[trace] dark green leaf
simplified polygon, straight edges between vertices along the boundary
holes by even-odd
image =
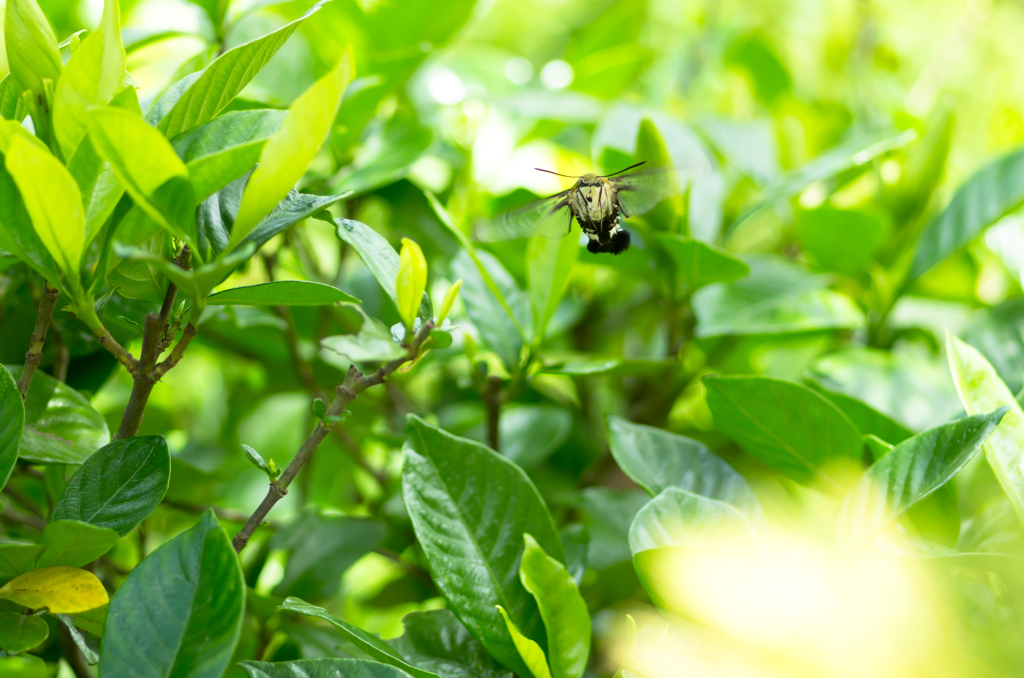
[[[402,472],[403,496],[419,541],[436,584],[454,612],[497,660],[523,674],[526,669],[495,606],[501,605],[528,638],[542,638],[542,622],[535,603],[517,579],[521,546],[508,536],[530,533],[547,553],[564,563],[564,553],[551,517],[533,484],[520,468],[483,445],[451,435],[410,415]]]
[[[838,520],[841,539],[849,543],[867,538],[950,481],[978,451],[1009,409],[1004,407],[989,414],[968,416],[955,422],[931,429],[902,442],[871,466],[849,493],[841,508]]]
[[[245,586],[240,564],[227,535],[209,510],[197,524],[157,549],[132,570],[111,601],[104,635],[100,673],[106,676],[130,675],[143,678],[179,675],[197,678],[219,678],[228,666],[241,632],[245,599]]]
[[[620,468],[639,485],[655,496],[671,486],[730,504],[753,521],[761,520],[761,506],[745,479],[720,457],[700,442],[656,428],[632,423],[616,416],[608,416],[607,423],[610,449]]]
[[[477,265],[467,251],[462,250],[454,257],[451,264],[452,276],[463,280],[460,296],[470,319],[490,349],[495,352],[509,369],[514,369],[518,365],[523,344],[523,339],[516,325],[505,312],[501,304],[489,288]],[[518,287],[511,276],[493,256],[485,252],[476,252],[477,257],[518,317],[520,327],[532,327],[531,313],[527,297]]]
[[[503,409],[499,423],[499,449],[503,455],[523,468],[529,468],[543,462],[565,442],[572,428],[572,417],[566,410],[552,406],[534,405],[522,405]]]
[[[99,450],[80,467],[58,499],[51,515],[51,520],[76,520],[112,529],[122,536],[127,534],[153,511],[162,499],[168,488],[171,462],[166,443],[162,436],[148,436],[117,440]]]
[[[997,371],[1000,377],[1013,392],[1019,393],[1024,386],[1024,324],[1024,298],[1012,298],[1001,304],[977,312],[962,334],[962,339],[979,350]]]
[[[45,620],[40,617],[32,615],[23,615],[17,612],[0,612],[0,647],[9,653],[19,653],[35,648],[45,641],[49,634],[49,628]]]
[[[404,671],[389,665],[363,659],[345,658],[317,658],[272,663],[268,662],[246,661],[238,663],[251,678],[405,678],[409,675]]]
[[[36,371],[25,404],[25,426],[20,445],[20,458],[31,461],[80,464],[110,439],[104,417],[92,407],[87,399],[73,389],[44,373]],[[21,374],[22,366],[7,366],[8,371],[16,378]]]
[[[19,452],[19,443],[23,432],[25,421],[25,407],[18,389],[16,380],[6,368],[0,365],[0,491],[5,486],[18,458]]]
[[[75,520],[51,520],[39,537],[38,543],[47,547],[36,563],[37,568],[61,566],[72,567],[81,567],[95,560],[110,550],[119,541],[120,535],[114,530]]]
[[[575,582],[579,585],[587,568],[588,562],[588,552],[590,541],[590,535],[585,524],[579,523],[572,523],[562,528],[559,534],[566,554],[566,567]]]
[[[423,612],[414,612],[404,617],[405,635],[391,642],[416,666],[433,672],[442,678],[510,678],[510,674],[497,663],[450,610],[442,609]]]
[[[820,395],[801,385],[765,377],[740,377],[708,377],[703,380],[707,390],[707,403],[718,429],[767,465],[804,484],[811,484],[818,479],[833,481],[831,465],[843,462],[861,463],[863,447],[860,433],[839,409]]]
[[[207,297],[207,305],[289,306],[316,306],[331,305],[338,302],[359,303],[359,300],[334,286],[316,282],[296,280],[282,280],[222,290]]]

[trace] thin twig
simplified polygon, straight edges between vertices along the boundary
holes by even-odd
[[[335,426],[334,417],[340,417],[352,401],[363,391],[372,386],[382,383],[404,364],[416,359],[424,342],[429,338],[429,334],[434,325],[432,321],[427,321],[421,328],[407,348],[407,354],[389,362],[370,375],[365,375],[354,366],[350,367],[343,384],[337,387],[335,398],[326,411],[324,419],[320,421],[306,439],[295,456],[278,479],[270,484],[267,494],[259,506],[235,537],[232,543],[237,553],[242,551],[255,531],[276,503],[287,494],[288,487],[313,453]]]
[[[44,343],[55,305],[60,293],[59,289],[51,287],[48,281],[44,281],[44,290],[40,300],[36,321],[26,356],[24,368],[18,382],[18,388],[23,400],[25,400],[33,377],[43,356]]]

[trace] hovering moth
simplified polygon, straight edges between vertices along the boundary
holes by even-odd
[[[476,239],[483,242],[495,242],[539,235],[551,239],[562,239],[571,232],[573,217],[589,240],[587,247],[589,252],[619,254],[628,249],[631,241],[630,233],[621,226],[620,219],[644,214],[676,191],[674,172],[661,168],[647,168],[637,171],[646,162],[641,162],[614,173],[601,176],[591,173],[574,177],[535,167],[539,171],[578,180],[571,188],[488,221],[477,223],[474,232]]]

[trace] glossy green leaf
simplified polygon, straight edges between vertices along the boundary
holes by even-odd
[[[117,440],[102,448],[85,461],[68,483],[55,505],[51,515],[51,521],[63,520],[80,521],[116,531],[120,536],[125,536],[154,510],[166,493],[169,483],[171,459],[163,436],[146,436]]]
[[[319,342],[323,349],[346,358],[350,361],[389,361],[408,355],[408,351],[393,340],[391,332],[378,319],[365,317],[361,328],[357,334],[339,335],[324,338]],[[334,363],[338,362],[328,355],[322,354],[325,360]]]
[[[511,460],[521,467],[528,469],[543,462],[561,447],[568,437],[572,427],[572,417],[568,411],[556,407],[541,405],[504,406],[499,421],[499,449],[502,455]]]
[[[45,95],[46,91],[43,80],[48,80],[55,84],[60,77],[62,69],[60,52],[55,34],[36,0],[12,0],[5,3],[4,36],[8,63],[10,71],[23,88],[30,90],[36,96]]]
[[[46,545],[10,543],[0,544],[0,582],[4,583],[33,569],[38,558],[46,549]]]
[[[747,275],[751,269],[747,264],[707,244],[673,234],[660,234],[656,234],[656,242],[671,258],[677,280],[684,285],[687,292],[692,292],[711,283],[731,283]]]
[[[383,640],[337,618],[324,609],[310,604],[297,598],[291,597],[285,599],[283,603],[277,610],[294,612],[307,616],[321,619],[328,622],[342,633],[348,641],[375,660],[399,669],[417,678],[438,678],[437,674],[420,669],[410,664],[393,648]]]
[[[256,109],[230,112],[180,135],[171,140],[172,147],[186,164],[196,201],[203,200],[250,170],[258,161],[265,143],[282,125],[286,112],[272,109]]]
[[[296,280],[282,280],[223,290],[210,295],[207,299],[207,305],[289,306],[317,306],[332,305],[339,302],[359,304],[359,300],[334,286],[315,282]]]
[[[73,389],[44,373],[36,371],[25,404],[25,427],[20,446],[20,458],[43,463],[81,463],[109,441],[109,433],[103,416],[92,407],[86,398]],[[21,375],[22,366],[6,366],[15,378]]]
[[[25,407],[18,389],[16,380],[6,368],[0,365],[0,491],[5,486],[19,456],[19,445],[25,422]]]
[[[194,526],[165,543],[134,568],[113,597],[107,617],[99,670],[102,675],[130,675],[142,678],[178,675],[200,678],[220,678],[230,662],[241,631],[245,599],[245,585],[240,564],[227,535],[211,511],[207,511]]]
[[[514,622],[509,618],[508,614],[502,606],[495,606],[504,621],[520,658],[534,678],[552,678],[550,670],[543,650],[537,642],[525,636]]]
[[[221,55],[202,72],[192,74],[170,88],[154,105],[147,115],[147,120],[158,127],[169,139],[212,120],[235,98],[305,20],[320,10],[327,0],[321,0],[300,17],[277,30],[234,48]]]
[[[349,170],[344,172],[328,186],[332,192],[350,192],[355,195],[364,194],[397,181],[407,175],[416,161],[431,147],[435,136],[430,129],[409,116],[395,115],[385,124],[378,137],[372,138],[364,147],[364,151],[357,154]]]
[[[512,675],[504,670],[450,610],[440,609],[407,614],[403,619],[404,635],[389,642],[411,662],[419,667],[433,672],[444,678],[508,678]]]
[[[744,516],[735,508],[723,502],[676,488],[667,488],[637,513],[630,528],[629,545],[634,556],[645,551],[670,547],[701,547],[734,546],[738,543],[748,543],[752,536],[751,526]]]
[[[49,627],[42,617],[31,615],[26,615],[16,612],[0,612],[0,647],[10,654],[23,652],[35,648],[45,641],[49,634]]]
[[[591,640],[591,623],[587,606],[570,574],[562,563],[548,556],[530,535],[526,534],[524,538],[525,546],[519,569],[520,579],[524,587],[535,598],[547,632],[547,645],[552,678],[579,678],[583,675],[589,656]]]
[[[989,435],[982,448],[988,462],[1020,520],[1024,523],[1024,469],[1021,465],[1024,458],[1024,413],[1011,392],[999,378],[992,366],[977,350],[950,335],[947,339],[946,350],[953,378],[967,414],[978,414],[1005,407],[1009,408],[994,431]]]
[[[819,386],[817,390],[827,399],[843,412],[846,416],[863,435],[872,435],[892,445],[898,444],[913,436],[913,432],[886,415],[860,400],[841,393],[830,391]],[[817,386],[813,381],[810,386]]]
[[[730,504],[752,520],[761,520],[761,508],[747,481],[725,461],[700,442],[656,428],[633,423],[615,416],[608,416],[607,421],[609,444],[612,454],[620,468],[639,485],[655,497],[667,488],[674,487]]]
[[[229,250],[241,243],[251,230],[284,199],[303,175],[322,145],[341,103],[342,95],[354,76],[353,54],[346,51],[337,67],[321,78],[294,101],[280,127],[267,141],[260,154],[257,167],[250,177],[242,196],[241,203],[233,225],[228,246]]]
[[[979,450],[1009,409],[1004,407],[989,414],[968,416],[955,422],[931,429],[902,442],[868,468],[845,499],[838,518],[840,539],[850,544],[870,536],[950,481]]]
[[[696,335],[703,338],[726,335],[746,335],[790,333],[862,327],[864,323],[864,315],[849,297],[826,289],[826,279],[812,275],[790,263],[770,258],[754,258],[749,260],[750,274],[733,284],[718,283],[707,286],[694,294],[692,301],[693,312],[697,319]]]
[[[708,377],[703,380],[707,390],[707,403],[718,429],[764,463],[802,484],[811,484],[817,480],[833,481],[831,465],[841,463],[860,463],[864,451],[860,433],[839,409],[820,395],[802,385],[765,377],[732,377]]]
[[[77,280],[84,248],[86,225],[81,193],[74,179],[61,162],[39,145],[27,141],[19,134],[11,138],[6,151],[5,166],[20,192],[36,233],[50,254],[69,278]],[[52,200],[53,195],[65,196],[60,200]]]
[[[364,659],[346,658],[318,658],[276,662],[243,661],[238,664],[250,678],[406,678],[409,674],[395,667]]]
[[[887,222],[879,215],[857,210],[840,210],[829,206],[801,212],[797,222],[799,236],[804,246],[822,269],[850,275],[854,275],[866,269],[872,258],[888,237],[890,228]]]
[[[65,157],[70,159],[87,133],[88,113],[92,107],[106,105],[122,90],[125,73],[126,55],[121,41],[119,7],[117,0],[105,0],[101,20],[95,31],[88,34],[71,56],[56,86],[53,113],[54,134]]]
[[[121,536],[114,530],[75,520],[51,520],[39,537],[38,544],[46,546],[46,550],[39,557],[35,567],[68,566],[66,567],[81,567],[95,560],[110,550]]]
[[[518,366],[524,341],[515,322],[504,311],[501,303],[487,284],[488,279],[500,290],[501,297],[517,312],[519,327],[532,327],[532,317],[528,299],[518,287],[515,281],[495,257],[486,252],[476,252],[478,265],[467,251],[463,250],[454,257],[451,264],[452,275],[464,281],[460,293],[467,314],[488,346],[504,363],[511,370]],[[481,275],[480,265],[488,271],[487,279]]]
[[[945,210],[928,223],[921,235],[909,277],[909,281],[917,278],[971,241],[985,229],[1007,214],[1016,210],[1024,200],[1024,151],[1018,150],[990,163],[977,172],[957,190]]]
[[[410,415],[408,419],[409,437],[403,449],[402,485],[405,503],[434,581],[454,612],[495,658],[514,670],[524,672],[525,667],[495,607],[501,604],[515,623],[530,638],[541,637],[541,618],[535,603],[517,578],[521,546],[507,536],[530,532],[545,551],[564,563],[564,554],[551,517],[532,482],[519,467],[479,443],[455,437]]]
[[[46,607],[52,613],[66,613],[70,614],[87,611],[100,607],[108,602],[108,595],[102,584],[94,574],[85,570],[67,567],[49,567],[32,570],[12,580],[0,588],[0,597],[25,607],[36,609]]]
[[[557,240],[536,237],[530,239],[527,246],[526,263],[528,297],[534,310],[534,323],[533,334],[537,340],[543,339],[548,324],[562,298],[569,274],[580,250],[577,240],[571,236]]]
[[[561,529],[559,533],[566,555],[566,569],[579,587],[589,563],[589,549],[591,537],[586,525],[582,523],[571,523]]]
[[[118,181],[122,183],[135,202],[153,219],[170,232],[194,247],[196,242],[195,199],[186,167],[167,140],[138,116],[119,108],[107,107],[94,110],[89,114],[90,137],[98,155],[111,164]]]

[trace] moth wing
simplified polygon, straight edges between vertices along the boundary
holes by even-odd
[[[686,180],[673,169],[654,167],[610,178],[616,189],[618,202],[626,218],[646,213],[662,201],[674,195],[680,195]]]
[[[569,197],[570,189],[512,211],[502,214],[492,220],[482,220],[474,226],[474,238],[482,242],[495,242],[535,236],[541,236],[551,239],[560,239],[567,235],[571,229],[571,212],[569,208]]]

